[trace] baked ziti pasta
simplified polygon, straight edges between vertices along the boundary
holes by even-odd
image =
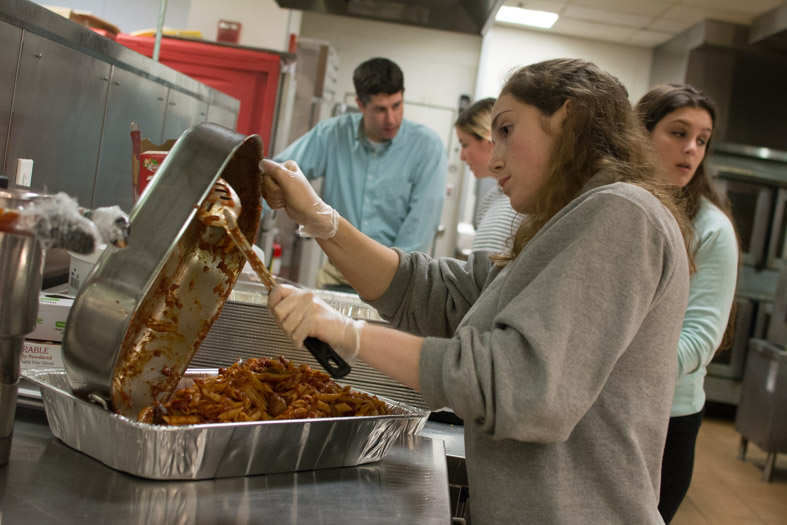
[[[349,386],[341,386],[323,372],[314,370],[306,365],[296,366],[282,356],[276,359],[262,358],[252,358],[225,368],[219,368],[218,376],[201,379],[196,377],[192,386],[177,391],[168,402],[155,403],[139,412],[138,421],[163,425],[184,425],[210,423],[380,415],[390,414],[390,407],[375,396],[351,390]]]

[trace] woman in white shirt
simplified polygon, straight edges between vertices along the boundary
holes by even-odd
[[[495,98],[485,98],[474,103],[461,112],[455,124],[455,129],[461,148],[460,159],[466,163],[477,180],[495,175],[487,167],[494,148],[490,138],[491,119],[492,109],[495,102]],[[516,230],[521,222],[523,215],[516,212],[510,205],[510,200],[503,192],[501,187],[497,184],[486,193],[478,204],[474,225],[476,232],[472,246],[472,251],[483,250],[491,250],[498,254],[506,249],[506,243]]]

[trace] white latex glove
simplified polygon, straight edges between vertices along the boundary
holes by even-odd
[[[271,178],[279,185],[280,193],[273,193],[270,198],[266,194],[266,200],[272,208],[276,206],[281,207],[282,197],[286,214],[301,227],[299,233],[321,239],[330,239],[335,235],[338,228],[339,216],[335,209],[325,203],[316,193],[298,166],[296,162],[291,160],[281,164],[268,159],[263,159],[259,165],[264,174],[264,178]]]
[[[349,365],[355,360],[359,352],[361,332],[365,323],[361,320],[355,320],[338,312],[308,290],[299,289],[285,284],[280,284],[269,293],[268,305],[278,325],[297,348],[303,348],[303,342],[309,335],[329,344]]]

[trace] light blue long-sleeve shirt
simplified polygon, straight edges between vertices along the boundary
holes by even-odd
[[[703,198],[700,209],[692,222],[694,239],[696,272],[690,279],[688,308],[685,315],[679,340],[677,381],[670,417],[684,416],[699,412],[705,403],[704,378],[707,372],[706,368],[722,340],[727,324],[736,288],[738,265],[738,245],[732,224],[725,214],[709,201]]]
[[[295,160],[309,180],[324,177],[322,198],[342,216],[366,235],[389,247],[397,247],[405,251],[428,251],[440,221],[446,186],[447,162],[444,147],[437,133],[422,125],[404,119],[395,139],[381,144],[370,143],[362,130],[362,114],[352,113],[321,122],[275,157],[275,161]]]

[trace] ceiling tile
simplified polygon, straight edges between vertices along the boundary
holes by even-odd
[[[668,10],[661,18],[666,20],[685,21],[691,20],[692,24],[700,21],[704,19],[711,19],[749,25],[752,21],[754,16],[736,12],[732,12],[718,9],[700,8],[682,5],[678,5]]]
[[[602,40],[623,42],[637,30],[632,28],[592,22],[588,22],[565,18],[560,18],[551,29],[550,32],[558,33],[570,36]]]
[[[559,13],[560,18],[549,32],[579,37],[646,46],[659,44],[705,19],[710,19],[748,25],[756,18],[782,4],[783,0],[507,0],[505,4]]]
[[[678,2],[678,0],[571,0],[570,5],[584,6],[607,10],[653,17],[659,15],[667,9]]]
[[[697,7],[705,9],[714,9],[726,11],[748,13],[752,15],[759,15],[777,7],[783,3],[781,0],[685,0],[681,3],[688,6]]]
[[[671,39],[674,35],[670,33],[643,30],[639,30],[630,37],[628,41],[631,44],[649,47],[655,47]]]
[[[652,20],[652,17],[639,15],[629,14],[620,12],[574,5],[569,5],[561,16],[563,17],[582,20],[594,21],[616,25],[621,25],[639,28],[644,26]]]
[[[569,2],[566,0],[506,0],[505,5],[517,7],[521,7],[527,9],[546,11],[560,14]]]
[[[697,20],[691,19],[675,19],[659,18],[654,20],[644,28],[651,31],[676,34],[682,32],[692,26],[704,17]]]

